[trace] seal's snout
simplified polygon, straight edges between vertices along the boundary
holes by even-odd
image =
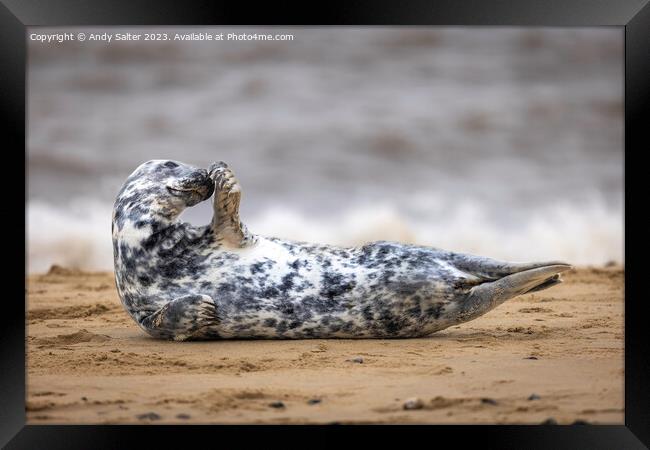
[[[208,171],[205,169],[197,169],[190,174],[178,180],[171,182],[167,187],[170,192],[176,196],[191,194],[195,196],[198,194],[198,198],[193,201],[194,205],[198,201],[203,201],[210,197],[214,191],[214,183],[210,177]]]
[[[189,184],[200,185],[205,184],[207,178],[209,180],[208,171],[205,169],[198,169],[185,179],[185,182]]]
[[[207,199],[213,194],[215,186],[213,181],[209,175],[209,172],[205,169],[200,169],[198,172],[198,177],[197,184],[199,187],[199,189],[203,195],[203,199]]]
[[[208,171],[205,169],[200,169],[195,172],[194,177],[196,184],[203,187],[208,187],[213,185],[212,180],[210,179]]]

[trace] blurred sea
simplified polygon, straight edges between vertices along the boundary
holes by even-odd
[[[379,239],[405,241],[517,261],[560,259],[576,264],[623,262],[623,35],[621,29],[418,28],[245,28],[237,31],[295,34],[294,41],[254,42],[68,42],[60,44],[29,43],[28,79],[28,271],[43,272],[53,263],[89,269],[112,269],[111,222],[112,201],[124,180],[143,161],[165,157],[204,167],[217,160],[228,161],[243,185],[241,216],[253,232],[302,240],[351,245]],[[208,201],[187,211],[182,218],[198,225],[211,219]],[[30,32],[115,32],[115,28],[31,28]],[[121,28],[126,32],[193,30],[166,28]],[[227,28],[197,28],[193,31],[228,32]]]

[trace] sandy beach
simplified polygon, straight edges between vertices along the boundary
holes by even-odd
[[[481,318],[422,339],[394,340],[338,340],[171,342],[150,339],[121,308],[111,272],[88,273],[55,266],[46,274],[27,277],[27,421],[32,424],[171,423],[484,423],[535,424],[547,421],[568,424],[576,422],[622,424],[624,419],[624,360],[623,305],[624,272],[620,266],[580,268],[564,274],[565,283],[553,289],[512,299]]]

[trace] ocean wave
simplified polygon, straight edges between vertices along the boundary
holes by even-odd
[[[27,208],[27,237],[28,273],[44,272],[53,264],[89,270],[112,270],[111,207],[91,199],[78,199],[73,201],[65,208],[41,201],[29,202]]]
[[[564,202],[548,205],[522,215],[514,221],[508,223],[494,218],[483,204],[470,201],[450,206],[432,196],[419,195],[412,198],[412,204],[404,203],[362,204],[321,218],[297,209],[275,206],[243,219],[254,233],[297,240],[350,246],[376,240],[389,240],[436,247],[515,261],[554,260],[559,259],[578,265],[600,265],[611,261],[623,263],[623,208],[610,206],[597,199],[579,204]],[[44,272],[53,264],[89,270],[109,270],[113,269],[111,235],[111,205],[89,198],[80,198],[70,202],[65,208],[41,201],[29,201],[27,211],[28,230],[27,243],[29,273]],[[209,217],[192,217],[191,223],[208,223]]]

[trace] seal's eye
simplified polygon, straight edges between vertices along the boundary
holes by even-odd
[[[169,162],[164,163],[164,166],[168,168],[175,168],[179,165],[171,161],[167,161]]]

